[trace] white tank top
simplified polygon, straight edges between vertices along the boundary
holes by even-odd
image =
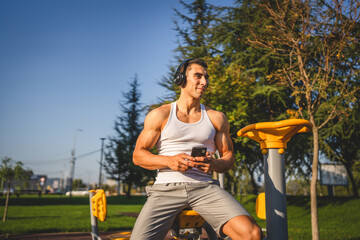
[[[190,155],[192,147],[197,146],[205,146],[209,152],[214,153],[215,151],[215,144],[214,139],[216,131],[208,116],[204,105],[201,104],[201,117],[199,121],[194,123],[184,123],[177,118],[176,110],[177,108],[176,102],[171,103],[171,108],[168,121],[161,133],[156,145],[160,155],[169,156],[173,156],[180,153],[185,153]],[[185,172],[174,171],[169,168],[157,170],[158,172],[155,184],[163,183],[186,182],[198,182],[211,181],[211,173],[204,173],[195,168],[193,168]]]

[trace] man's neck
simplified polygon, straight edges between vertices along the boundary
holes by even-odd
[[[189,114],[190,113],[193,111],[200,111],[200,99],[188,98],[187,96],[187,98],[180,96],[178,100],[177,101],[177,106],[178,108],[181,112]]]

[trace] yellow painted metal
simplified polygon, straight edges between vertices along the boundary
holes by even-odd
[[[205,223],[205,221],[196,211],[192,210],[184,210],[178,214],[176,218],[176,222],[177,222],[180,228],[200,227]]]
[[[255,211],[256,209],[256,214],[258,217],[258,218],[266,220],[266,212],[265,197],[265,193],[260,193],[257,198],[256,201],[256,206]]]
[[[285,149],[282,148],[278,149],[278,153],[281,154],[285,153],[284,152],[284,150]]]
[[[278,148],[282,148],[286,149],[287,142],[291,139],[291,137],[297,133],[304,132],[309,132],[312,128],[312,124],[308,120],[300,119],[289,119],[276,122],[263,122],[250,125],[243,128],[238,131],[237,135],[243,137],[247,137],[260,143],[260,149]]]
[[[108,236],[106,237],[110,240],[129,240],[131,235],[131,232],[127,231],[122,231],[124,232],[115,233]]]
[[[107,213],[106,198],[105,193],[103,189],[99,189],[97,190],[92,190],[89,192],[96,192],[96,193],[91,199],[92,207],[92,211],[93,215],[103,222],[106,220]]]

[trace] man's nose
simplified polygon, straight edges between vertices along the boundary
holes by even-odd
[[[201,85],[207,87],[208,85],[208,80],[204,77],[206,76],[202,76],[200,83]]]

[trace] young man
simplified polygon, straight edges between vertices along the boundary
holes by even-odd
[[[229,124],[224,114],[206,107],[199,103],[209,85],[207,69],[207,64],[201,59],[189,59],[182,63],[176,72],[174,82],[180,86],[181,92],[179,99],[171,104],[166,104],[150,112],[145,119],[144,128],[139,137],[133,155],[133,163],[149,170],[158,170],[158,174],[154,185],[147,188],[148,199],[143,208],[136,222],[131,236],[132,240],[159,240],[164,239],[172,224],[176,215],[186,207],[190,207],[201,215],[214,229],[221,236],[229,235],[233,240],[240,239],[261,239],[261,230],[254,220],[238,201],[220,187],[217,181],[212,180],[211,175],[212,171],[223,173],[229,170],[234,165],[233,147],[229,132]],[[191,149],[195,146],[207,147],[207,153],[205,157],[191,157]],[[156,145],[159,153],[158,155],[151,154],[150,149]],[[220,154],[221,159],[214,159],[213,154],[217,148]]]

